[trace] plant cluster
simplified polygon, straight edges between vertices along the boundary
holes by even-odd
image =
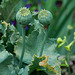
[[[8,69],[4,70],[1,70],[0,74],[6,74],[4,75],[10,74],[10,75],[12,74],[17,75],[15,74],[20,74],[25,75],[27,72],[27,75],[31,75],[34,71],[35,74],[41,72],[41,74],[52,75],[60,75],[61,73],[60,65],[60,61],[58,59],[59,54],[56,52],[55,51],[56,46],[57,48],[57,43],[56,39],[50,38],[47,37],[49,28],[48,26],[47,29],[45,29],[42,27],[46,25],[50,26],[47,24],[51,23],[52,17],[53,19],[51,12],[50,12],[46,10],[45,9],[40,11],[38,14],[38,20],[34,19],[33,22],[32,21],[31,19],[33,19],[29,9],[28,9],[25,7],[21,8],[17,13],[16,15],[17,23],[18,21],[21,25],[22,27],[22,36],[19,35],[19,31],[18,33],[16,29],[13,25],[9,25],[11,24],[4,22],[6,21],[1,22],[0,26],[1,30],[0,28],[0,33],[2,33],[1,39],[0,42],[0,48],[1,46],[0,55],[0,67],[4,65],[8,59],[7,65],[4,67]],[[25,26],[29,24],[30,24],[30,26],[32,22],[35,25],[35,29],[27,36],[25,36]],[[42,13],[45,12],[45,15]],[[16,54],[16,58],[15,56]],[[9,62],[11,63],[8,63]]]
[[[67,68],[68,72],[69,75],[71,75],[70,63],[71,59],[73,61],[75,61],[75,59],[72,59],[72,55],[75,55],[75,25],[75,21],[73,16],[72,13],[75,8],[75,1],[73,0],[65,0],[61,1],[57,0],[19,0],[2,0],[0,7],[0,46],[0,75],[60,75],[64,73],[65,72],[63,68],[61,67],[63,67]],[[64,34],[64,38],[62,40],[62,38]],[[73,34],[74,32],[74,36]]]

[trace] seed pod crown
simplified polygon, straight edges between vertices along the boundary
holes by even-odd
[[[27,25],[31,22],[32,18],[32,16],[30,10],[25,7],[22,8],[17,12],[16,17],[17,22],[18,22],[22,25]]]
[[[50,24],[50,22],[51,22],[53,17],[50,11],[43,9],[45,10],[41,10],[38,15],[38,19],[41,24],[46,25]]]

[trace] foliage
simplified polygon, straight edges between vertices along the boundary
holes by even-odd
[[[75,22],[74,15],[72,14],[75,8],[75,0],[63,0],[61,3],[61,5],[58,5],[56,2],[59,0],[45,0],[47,1],[39,0],[2,0],[0,6],[0,75],[34,75],[32,74],[39,75],[61,75],[61,66],[65,66],[69,68],[68,69],[69,74],[71,73],[70,70],[70,65],[69,67],[70,61],[71,59],[69,58],[73,55],[75,55]],[[21,58],[22,50],[23,42],[22,44],[23,39],[21,35],[22,35],[21,29],[22,30],[21,24],[18,23],[15,19],[16,13],[21,7],[25,7],[29,8],[33,18],[29,20],[33,21],[32,22],[28,24],[27,23],[28,29],[26,32],[25,41],[25,47],[24,56],[22,62],[22,66],[20,69],[19,65],[19,62]],[[44,8],[53,14],[53,18],[52,23],[50,20],[50,25],[45,25],[41,24],[39,20],[38,19],[38,15],[40,10]],[[15,20],[16,22],[16,26],[14,26],[11,24],[11,20]],[[60,55],[66,55],[66,57],[61,59],[58,58],[62,56]],[[41,50],[42,48],[42,56],[40,56]],[[74,36],[73,34],[74,32]],[[63,37],[64,35],[64,39]],[[46,20],[47,22],[47,19]],[[58,37],[60,38],[57,38]]]
[[[16,33],[18,33],[15,28],[15,27],[9,24],[8,23],[5,27],[5,24],[3,24],[3,21],[2,23],[3,25],[1,25],[3,27],[4,26],[5,29],[2,31],[3,28],[1,29],[1,33],[3,34],[2,38],[1,42],[2,40],[0,47],[1,45],[1,54],[4,55],[1,59],[0,57],[1,62],[5,61],[6,58],[8,58],[9,52],[12,53],[13,53],[13,50],[14,52],[15,53],[17,58],[20,59],[22,48],[22,37],[21,36]],[[42,28],[40,33],[40,30],[38,31],[39,28],[38,28],[35,30],[29,35],[25,37],[25,42],[26,40],[25,44],[26,44],[24,56],[23,61],[24,63],[29,64],[31,63],[32,59],[34,59],[33,55],[35,54],[35,55],[39,56],[40,50],[42,42],[42,40],[44,36],[45,32],[43,28]],[[57,45],[56,39],[50,38],[52,39],[49,38],[46,42],[44,47],[43,56],[45,54],[46,55],[50,55],[50,58],[49,58],[51,62],[49,63],[53,66],[55,65],[53,64],[51,63],[56,63],[57,60],[58,62],[57,58],[59,54],[55,52],[55,47],[56,49]],[[10,46],[11,47],[14,45],[14,51],[13,49],[13,48],[7,48]],[[36,60],[40,62],[39,59]],[[38,64],[36,62],[33,64]],[[4,51],[5,48],[7,51]],[[35,29],[37,26],[36,24]],[[43,58],[41,61],[44,60]],[[11,46],[10,45],[10,44],[13,45]],[[34,40],[34,44],[33,42]],[[10,49],[9,51],[8,49]],[[37,57],[39,58],[41,57]],[[35,25],[35,22],[34,23]],[[36,23],[37,25],[37,22]],[[44,57],[45,59],[45,56]],[[60,70],[60,67],[59,68]],[[34,69],[35,71],[35,68]]]

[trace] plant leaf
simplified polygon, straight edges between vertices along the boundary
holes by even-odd
[[[4,50],[5,51],[0,52],[0,63],[1,63],[6,59],[8,58],[9,54],[8,52]]]
[[[29,68],[30,67],[26,66],[22,74],[23,75],[28,75],[28,72]]]
[[[50,64],[48,60],[52,60],[49,58],[49,54],[47,57],[44,55],[41,57],[37,57],[35,54],[33,57],[33,60],[29,66],[29,71],[28,71],[30,75],[31,73],[31,72],[35,71],[33,70],[40,71],[44,71],[46,74],[51,75],[61,75],[60,64],[57,59],[55,63],[55,65],[53,62],[54,66],[51,65],[53,64]],[[41,73],[40,72],[40,74],[41,74]]]
[[[12,75],[10,74],[11,73],[8,67],[8,65],[10,65],[11,64],[11,60],[12,60],[12,55],[9,55],[9,57],[8,57],[7,51],[3,51],[2,54],[0,54],[0,58],[2,57],[2,59],[6,59],[6,60],[3,60],[2,63],[0,63],[0,75]],[[0,62],[1,62],[1,59],[0,59]],[[1,55],[3,55],[1,56]],[[2,57],[2,56],[4,56]],[[6,53],[6,54],[5,54]],[[5,56],[6,56],[6,57]],[[4,57],[4,58],[3,58]],[[6,58],[7,58],[7,59]]]
[[[34,31],[27,37],[26,35],[25,40],[25,51],[23,59],[23,62],[29,64],[31,61],[34,54],[38,56],[39,56],[40,51],[42,43],[43,38],[44,36],[44,32],[39,33],[38,31]],[[45,54],[46,55],[52,55],[52,54],[58,56],[57,52],[56,54],[54,50],[56,48],[57,44],[56,39],[48,39],[45,44],[44,48],[43,55]],[[16,41],[16,44],[14,48],[14,52],[18,58],[19,60],[21,55],[22,49],[22,36],[20,39]],[[54,58],[51,59],[54,60],[57,58],[53,56]],[[34,41],[34,42],[33,43],[33,41]],[[54,53],[55,54],[53,54],[53,53]]]

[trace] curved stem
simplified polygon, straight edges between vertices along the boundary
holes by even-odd
[[[23,67],[22,66],[22,62],[24,54],[25,48],[25,29],[26,28],[22,27],[22,31],[23,43],[22,51],[20,61],[19,68]]]
[[[43,40],[41,48],[40,56],[42,56],[44,45],[48,35],[48,29],[47,29]]]

